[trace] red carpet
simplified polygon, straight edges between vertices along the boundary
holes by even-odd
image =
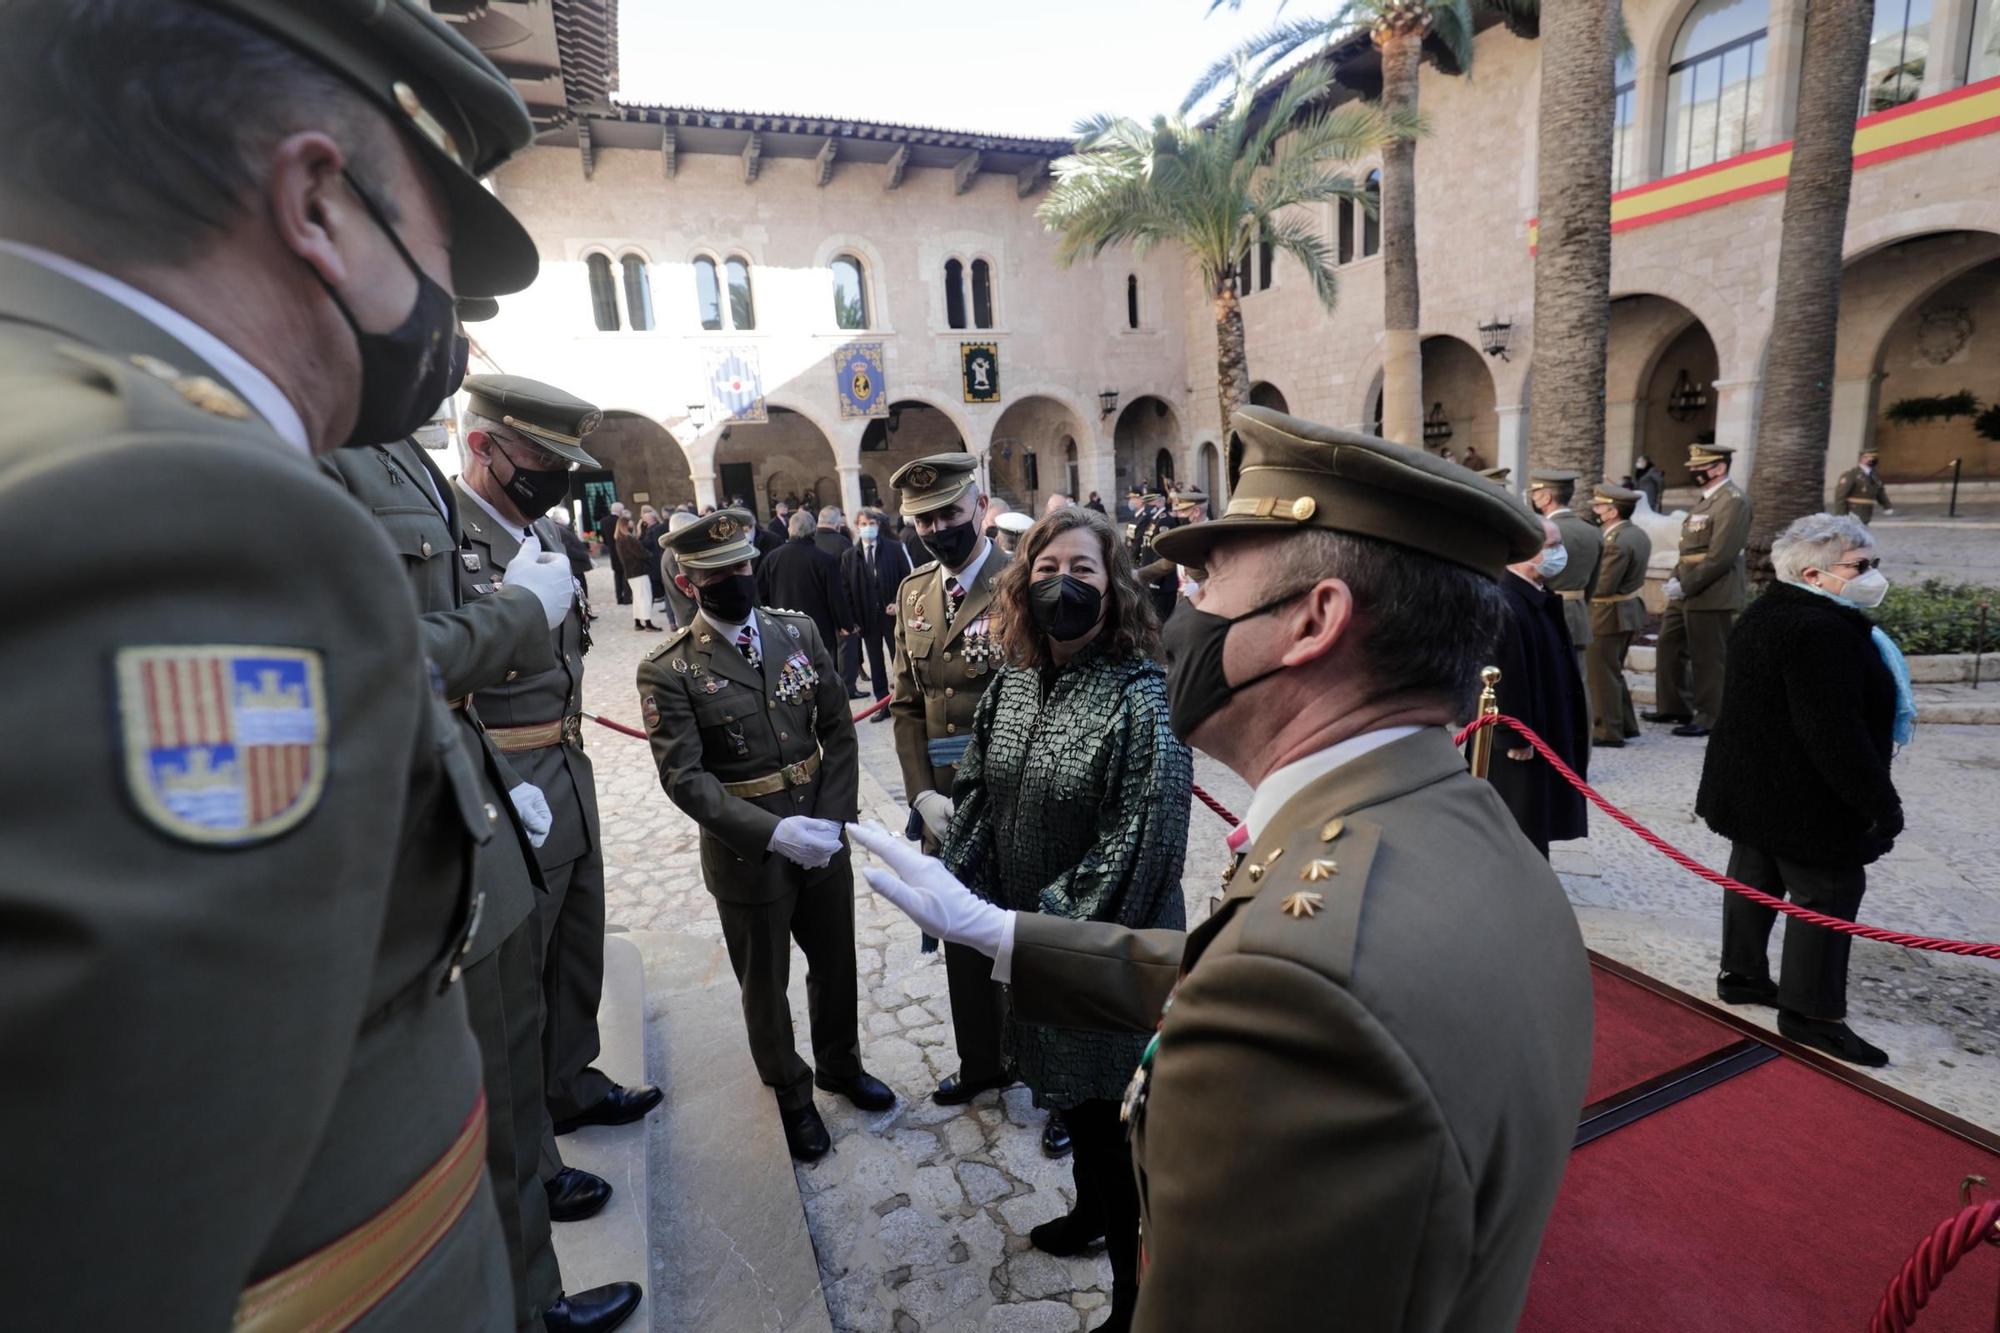
[[[1741,1035],[1674,1001],[1655,994],[1604,969],[1592,967],[1595,1010],[1593,1061],[1585,1102],[1589,1105],[1739,1041]]]
[[[1929,1228],[1959,1208],[1958,1182],[1975,1172],[2000,1185],[2000,1156],[1792,1057],[1779,1058],[1596,1139],[1574,1152],[1544,1243],[1521,1329],[1572,1333],[1655,1329],[1665,1333],[1864,1333],[1887,1283]],[[1736,1031],[1598,970],[1597,1049],[1607,1087],[1592,1073],[1591,1100],[1615,1091],[1618,1078],[1648,1078],[1699,1053],[1704,1043],[1686,1026],[1687,1017],[1713,1031],[1712,1050],[1739,1038]],[[1993,1329],[2000,1251],[1981,1247],[1959,1263],[1917,1322],[1918,1333]]]

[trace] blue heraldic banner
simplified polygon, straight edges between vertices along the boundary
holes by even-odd
[[[762,424],[768,420],[757,351],[754,347],[712,346],[707,351],[709,374],[709,394],[717,416],[720,420]]]
[[[836,387],[841,418],[886,418],[889,414],[882,342],[849,342],[839,348],[834,359]]]

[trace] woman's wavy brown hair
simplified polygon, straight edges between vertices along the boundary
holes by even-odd
[[[1013,559],[996,579],[994,614],[1000,618],[1006,659],[1011,664],[1040,667],[1052,662],[1045,636],[1035,625],[1028,597],[1034,563],[1042,551],[1061,533],[1084,528],[1097,538],[1108,577],[1105,620],[1098,637],[1105,654],[1116,657],[1158,657],[1161,629],[1145,592],[1140,586],[1125,545],[1106,516],[1073,504],[1041,519],[1023,537]]]

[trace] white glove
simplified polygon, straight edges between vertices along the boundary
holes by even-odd
[[[1669,578],[1664,585],[1663,590],[1666,598],[1671,601],[1683,600],[1684,594],[1679,579],[1675,576]]]
[[[552,630],[560,625],[575,600],[575,580],[565,557],[536,551],[524,547],[504,569],[502,581],[506,586],[521,586],[532,592],[542,603],[548,628]]]
[[[940,860],[923,854],[879,824],[848,824],[845,829],[851,841],[874,855],[888,868],[864,867],[863,874],[872,889],[895,904],[927,934],[946,941],[972,947],[991,959],[997,956],[1011,932],[1013,913],[980,898],[953,876]]]
[[[951,798],[935,790],[928,790],[918,794],[913,803],[913,807],[923,822],[926,831],[935,843],[942,844],[949,829],[955,809],[954,803]]]
[[[545,843],[552,826],[552,812],[541,789],[533,784],[522,782],[510,790],[508,794],[533,847],[539,848]]]
[[[1885,516],[1894,516],[1896,512],[1893,508],[1885,507],[1880,512]]]
[[[774,851],[803,868],[816,869],[826,866],[841,847],[840,825],[833,821],[803,816],[789,816],[780,820],[766,848]]]

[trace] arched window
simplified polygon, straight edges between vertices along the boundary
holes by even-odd
[[[835,318],[838,327],[844,329],[865,329],[869,327],[869,315],[866,295],[864,270],[860,259],[844,254],[834,258],[830,265]]]
[[[2000,0],[1976,0],[1969,46],[1965,82],[1970,83],[2000,75]]]
[[[1174,487],[1174,469],[1173,458],[1170,450],[1163,448],[1156,452],[1154,475],[1154,488],[1163,493],[1171,492]]]
[[[1073,437],[1064,436],[1062,440],[1063,445],[1067,486],[1066,492],[1074,502],[1081,503],[1079,468],[1077,448]]]
[[[1614,72],[1614,103],[1613,158],[1611,188],[1614,192],[1638,184],[1639,147],[1636,141],[1635,109],[1636,59],[1634,51],[1629,47],[1618,57]]]
[[[1251,290],[1252,266],[1250,249],[1246,248],[1237,263],[1235,277],[1235,290],[1239,297],[1249,294]]]
[[[1932,9],[1931,0],[1875,0],[1867,67],[1860,110],[1861,116],[1880,111],[1914,100],[1918,96],[1927,61]]]
[[[1667,87],[1665,172],[1669,175],[1730,158],[1757,146],[1764,101],[1764,81],[1767,51],[1767,0],[1700,0],[1682,25],[1672,48]]]
[[[1350,263],[1355,257],[1355,202],[1343,197],[1336,206],[1335,263],[1340,264]]]
[[[586,261],[589,289],[596,328],[601,331],[618,331],[621,326],[610,257],[601,253],[589,255]]]
[[[983,258],[974,260],[971,265],[971,299],[974,327],[982,329],[991,329],[994,325],[991,274],[989,262]]]
[[[637,254],[627,254],[621,259],[629,327],[636,331],[652,330],[654,322],[647,265],[644,257]]]
[[[1126,286],[1126,309],[1128,328],[1135,330],[1140,327],[1139,281],[1136,274],[1128,274]]]
[[[1379,170],[1372,170],[1366,179],[1364,188],[1368,197],[1368,206],[1364,212],[1362,222],[1362,245],[1361,252],[1363,257],[1373,256],[1380,251],[1380,223],[1379,212],[1381,185],[1381,174]]]
[[[698,256],[693,263],[697,295],[697,307],[701,328],[714,332],[723,328],[720,289],[715,261],[706,256]]]
[[[945,299],[948,328],[961,329],[966,328],[965,307],[965,297],[963,283],[963,263],[955,257],[947,260],[944,269]]]
[[[753,330],[756,326],[748,260],[739,256],[731,256],[724,265],[728,291],[731,326],[738,331]]]

